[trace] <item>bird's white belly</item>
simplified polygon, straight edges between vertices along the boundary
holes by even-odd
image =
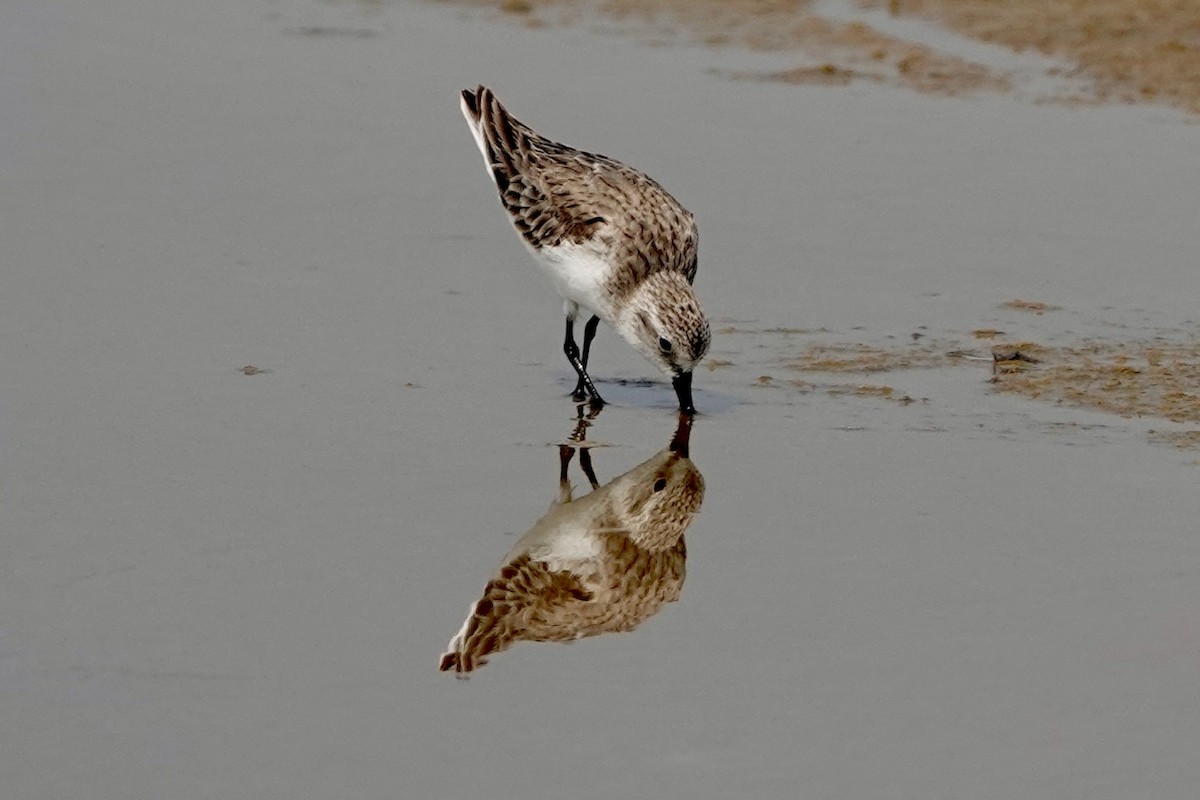
[[[558,526],[544,538],[530,544],[528,552],[532,560],[546,563],[550,570],[555,571],[565,570],[574,571],[583,563],[595,560],[601,556],[601,541],[584,521]]]
[[[555,247],[545,247],[534,252],[535,258],[543,272],[550,278],[559,294],[565,299],[591,310],[598,315],[611,321],[612,283],[612,268],[609,262],[587,243],[579,244],[566,242]]]

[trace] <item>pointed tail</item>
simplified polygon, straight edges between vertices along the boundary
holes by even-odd
[[[525,161],[525,153],[529,140],[537,135],[509,113],[490,89],[479,84],[474,90],[462,90],[461,95],[461,108],[488,170],[502,193],[512,179],[520,170],[519,162]]]

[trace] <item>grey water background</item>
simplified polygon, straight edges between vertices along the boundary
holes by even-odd
[[[948,100],[863,84],[829,90],[732,80],[722,73],[775,57],[681,46],[649,47],[585,26],[531,30],[452,5],[18,0],[0,8],[0,697],[0,794],[11,798],[844,797],[1191,798],[1200,784],[1200,606],[1196,474],[1190,455],[1147,443],[1145,431],[1168,423],[1103,416],[991,393],[984,369],[909,371],[886,377],[913,406],[758,385],[796,347],[792,327],[863,342],[988,324],[1045,335],[1192,335],[1197,322],[1196,127],[1174,112],[1150,108],[1069,109],[992,96]],[[700,218],[699,293],[713,319],[760,335],[717,335],[712,354],[733,366],[698,375],[692,453],[709,490],[689,535],[688,575],[681,599],[636,631],[563,645],[516,645],[466,683],[436,672],[438,655],[499,559],[555,497],[558,443],[574,428],[558,303],[507,226],[456,105],[458,89],[489,83],[517,115],[550,135],[646,168]],[[592,359],[609,407],[589,432],[601,482],[647,458],[671,437],[673,393],[631,349],[602,329]],[[1014,296],[1057,304],[1063,311],[1034,318],[996,308]]]

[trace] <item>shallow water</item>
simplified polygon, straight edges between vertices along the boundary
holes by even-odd
[[[555,793],[589,797],[1190,797],[1200,778],[1195,762],[1198,571],[1195,454],[1151,443],[1148,431],[1185,426],[1099,414],[993,392],[986,362],[850,376],[795,371],[788,360],[814,342],[891,346],[920,336],[958,348],[981,326],[1048,341],[1194,332],[1197,246],[1194,128],[1172,112],[1129,108],[1063,109],[1002,97],[943,100],[865,84],[832,90],[726,80],[738,52],[638,45],[582,27],[532,30],[446,5],[276,3],[6,3],[0,15],[4,243],[0,322],[0,781],[14,797],[535,797]],[[560,351],[560,306],[507,226],[457,107],[457,89],[483,81],[543,132],[646,168],[699,216],[702,238],[698,291],[717,330],[711,358],[731,363],[698,374],[691,455],[708,489],[688,538],[687,583],[679,598],[633,631],[562,644],[518,643],[466,683],[438,672],[438,657],[491,572],[558,493],[559,443],[574,430],[573,376]],[[601,483],[648,459],[672,437],[674,394],[629,347],[602,329],[591,362],[609,406],[587,432]],[[1060,306],[1040,316],[1000,306],[1016,298]]]

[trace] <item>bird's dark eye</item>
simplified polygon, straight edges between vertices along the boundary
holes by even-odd
[[[658,343],[660,350],[665,353],[670,353],[672,350],[672,344],[669,340],[659,337]]]
[[[664,490],[667,484],[667,480],[664,478],[660,478],[655,481],[653,488],[654,492],[660,492]]]

